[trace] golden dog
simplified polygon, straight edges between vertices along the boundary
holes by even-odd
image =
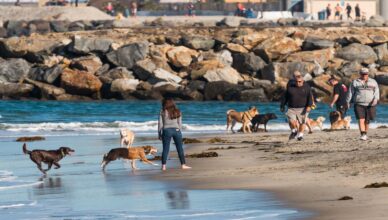
[[[124,129],[120,129],[120,146],[123,147],[126,145],[127,148],[130,148],[134,142],[135,134],[131,131],[129,129],[123,128]]]
[[[149,146],[142,146],[144,147],[124,148],[117,148],[111,149],[108,153],[103,156],[103,160],[101,164],[102,171],[103,170],[105,170],[106,165],[112,161],[119,159],[126,159],[131,160],[131,166],[133,170],[137,170],[136,163],[135,165],[136,160],[140,160],[144,163],[145,163],[157,166],[159,164],[155,164],[150,161],[146,158],[146,155],[154,154],[158,151],[155,147]]]
[[[307,122],[307,126],[309,130],[309,133],[313,133],[312,131],[315,127],[319,127],[321,131],[323,128],[323,123],[326,119],[325,117],[319,116],[316,120],[310,119],[306,119],[308,120]]]
[[[247,111],[243,112],[238,112],[232,109],[228,110],[226,114],[227,114],[227,132],[229,131],[229,127],[234,134],[235,132],[233,129],[234,125],[235,127],[236,122],[242,123],[242,131],[245,133],[252,133],[251,131],[250,124],[253,117],[259,114],[259,111],[255,108],[257,107],[249,107],[251,108]]]
[[[340,119],[334,122],[331,126],[331,130],[336,130],[345,128],[346,129],[350,129],[350,127],[351,117],[349,116],[345,117],[344,119]]]

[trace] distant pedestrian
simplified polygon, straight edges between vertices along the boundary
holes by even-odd
[[[338,20],[342,19],[341,12],[342,12],[342,8],[338,3],[335,8],[335,19]]]
[[[281,101],[280,107],[280,111],[285,113],[285,104],[288,108],[286,113],[291,131],[289,138],[289,140],[296,138],[299,140],[303,140],[303,134],[308,117],[310,111],[313,104],[313,99],[311,89],[309,85],[304,81],[303,77],[299,71],[295,71],[293,75],[293,79],[290,80],[287,86],[286,91]]]
[[[330,107],[333,108],[335,104],[336,106],[336,110],[340,112],[341,113],[341,117],[343,120],[345,116],[348,109],[347,108],[346,95],[348,91],[348,89],[346,85],[339,81],[336,77],[332,76],[331,77],[328,81],[333,87],[333,95],[332,100],[330,104]]]
[[[132,17],[136,17],[137,15],[137,11],[138,9],[136,1],[132,1],[131,4],[131,8],[130,6],[131,11],[131,15]]]
[[[114,10],[113,6],[111,2],[108,2],[105,8],[107,14],[112,15],[110,16],[114,16]]]
[[[195,16],[195,7],[193,3],[191,2],[189,2],[187,6],[188,14],[188,16]]]
[[[331,14],[332,13],[331,4],[328,4],[326,8],[326,19],[329,20],[330,20]]]
[[[356,3],[355,10],[355,20],[357,21],[361,21],[361,10],[358,3],[357,5]]]
[[[366,68],[362,68],[360,72],[360,77],[352,82],[349,88],[346,99],[347,106],[350,106],[350,103],[354,103],[354,109],[356,118],[358,121],[359,128],[361,136],[360,139],[365,141],[368,139],[367,134],[369,127],[370,121],[374,120],[376,115],[376,106],[380,98],[379,87],[377,83],[374,79],[369,78],[369,70]]]
[[[348,2],[347,5],[345,9],[346,9],[347,18],[348,20],[353,18],[351,16],[352,8]]]

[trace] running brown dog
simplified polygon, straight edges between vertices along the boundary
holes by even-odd
[[[144,147],[123,148],[117,148],[111,149],[108,153],[103,156],[103,160],[101,164],[102,171],[103,170],[105,170],[106,165],[112,161],[119,159],[127,159],[131,160],[131,166],[133,170],[137,170],[136,163],[135,165],[136,160],[140,160],[144,163],[150,164],[153,165],[158,165],[153,163],[146,158],[146,155],[154,154],[158,151],[155,147],[149,146],[142,146]]]
[[[256,107],[252,106],[251,106],[248,111],[242,112],[238,112],[232,109],[228,110],[226,114],[227,114],[227,133],[229,130],[229,126],[234,134],[235,132],[233,129],[234,125],[235,127],[236,122],[242,123],[242,131],[245,133],[252,133],[251,129],[249,125],[250,124],[252,119],[254,116],[259,114],[259,112]],[[231,128],[230,126],[231,124]]]
[[[53,164],[55,165],[55,169],[56,169],[60,168],[60,164],[58,162],[62,159],[67,155],[71,155],[72,152],[76,152],[74,150],[68,147],[60,147],[59,149],[55,150],[38,150],[38,149],[31,151],[27,150],[27,146],[24,142],[23,147],[23,153],[25,154],[29,154],[32,161],[37,164],[38,169],[44,174],[49,170],[50,170]],[[48,168],[44,170],[42,168],[42,162],[48,164]]]

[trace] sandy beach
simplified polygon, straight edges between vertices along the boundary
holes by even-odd
[[[191,171],[185,171],[173,169],[159,175],[155,178],[170,181],[181,181],[194,189],[257,189],[264,190],[274,193],[278,198],[288,202],[292,208],[309,211],[313,214],[307,219],[388,219],[387,203],[388,195],[388,188],[380,188],[364,189],[367,184],[387,181],[386,171],[388,167],[387,153],[388,129],[372,129],[369,134],[370,140],[365,142],[358,140],[359,134],[357,130],[330,132],[321,132],[317,131],[313,134],[307,135],[304,141],[299,142],[295,140],[288,142],[288,133],[274,133],[215,135],[225,141],[214,143],[207,143],[214,135],[198,138],[203,142],[201,143],[187,145],[186,154],[214,151],[218,153],[220,157],[188,159],[188,164],[194,167]],[[353,197],[353,200],[338,200],[345,196]],[[216,150],[209,150],[209,148],[225,148]]]

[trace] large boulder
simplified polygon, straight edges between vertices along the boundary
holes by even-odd
[[[34,89],[34,86],[29,84],[21,83],[16,83],[0,82],[0,97],[2,98],[9,97],[14,98],[18,98],[26,96],[28,96],[30,92]]]
[[[309,36],[304,40],[304,41],[302,46],[303,50],[312,50],[321,49],[330,48],[334,47],[335,43],[334,41],[329,40],[317,37]]]
[[[378,64],[384,66],[388,66],[388,53],[387,44],[385,43],[374,47],[373,48],[377,56],[378,60]]]
[[[150,78],[153,74],[153,72],[158,68],[157,64],[151,59],[147,58],[143,60],[141,60],[136,62],[135,67],[134,65],[133,70],[136,75],[138,79],[142,80],[146,80]]]
[[[50,21],[50,26],[52,31],[53,30],[55,32],[67,32],[69,27],[70,22],[65,20],[52,20],[54,21]]]
[[[135,91],[139,83],[139,80],[135,79],[116,79],[112,82],[111,87],[111,92],[117,92],[122,93],[131,91]]]
[[[72,40],[72,44],[70,46],[69,50],[75,53],[79,54],[100,53],[106,53],[110,50],[111,44],[114,42],[110,39],[86,37],[77,35],[75,35]]]
[[[117,67],[115,68],[110,70],[99,74],[98,77],[102,83],[103,82],[105,84],[109,84],[113,81],[117,79],[133,79],[135,78],[132,72],[127,69],[128,68],[122,67]]]
[[[245,35],[238,37],[239,38],[237,39],[242,41],[244,47],[250,50],[251,49],[257,46],[258,44],[271,37],[273,33],[266,32],[262,31],[258,32],[257,32],[250,34]]]
[[[192,49],[199,50],[205,50],[205,51],[209,50],[213,48],[215,44],[215,40],[207,37],[201,36],[184,36],[182,39],[182,41],[183,45]]]
[[[375,79],[376,80],[378,84],[380,84],[388,86],[388,73],[384,72],[385,73],[381,72],[378,72],[377,74],[376,72]]]
[[[113,64],[117,66],[121,66],[126,67],[130,69],[135,65],[137,61],[145,59],[149,51],[149,43],[147,42],[141,42],[137,43],[132,43],[121,47],[114,51],[110,52],[106,55],[108,60]]]
[[[285,79],[286,80],[291,79],[294,72],[297,71],[301,72],[303,76],[314,71],[315,65],[315,64],[307,62],[287,62],[283,63],[275,62],[269,64],[263,68],[260,75],[259,79],[270,80],[272,83],[281,79]]]
[[[357,61],[361,63],[367,64],[371,64],[377,61],[377,56],[373,49],[369,46],[356,43],[354,43],[347,46],[338,50],[337,51],[336,56],[343,59],[350,61]]]
[[[103,64],[98,56],[88,56],[86,57],[80,57],[72,60],[71,64],[71,68],[75,68],[81,70],[86,71],[90,73],[94,74],[101,68]]]
[[[227,17],[226,17],[220,21],[215,24],[218,26],[235,27],[241,26],[240,25],[241,18],[237,17],[233,17],[229,16]]]
[[[227,49],[233,53],[247,53],[249,52],[248,49],[247,49],[243,46],[239,44],[233,43],[229,43],[226,45],[226,49]]]
[[[66,91],[62,88],[57,87],[46,83],[40,82],[33,80],[29,79],[25,79],[26,82],[33,85],[39,89],[41,93],[41,98],[48,99],[58,99],[55,97],[62,95],[66,93]]]
[[[157,68],[157,69],[153,71],[153,77],[159,80],[171,82],[175,83],[179,83],[183,80],[178,76],[173,74],[161,68]]]
[[[384,17],[383,17],[379,15],[373,15],[375,16],[371,16],[369,20],[366,22],[366,26],[371,27],[382,27],[384,25],[385,21]]]
[[[30,70],[30,66],[29,63],[22,59],[17,58],[19,59],[10,59],[4,62],[0,62],[0,82],[14,82],[12,83],[20,82],[23,78],[27,77],[28,74]]]
[[[248,53],[233,54],[233,68],[235,68],[238,72],[243,73],[247,73],[251,75],[254,75],[266,65],[266,62],[258,56],[257,56],[252,52]]]
[[[250,89],[241,91],[240,94],[239,101],[250,102],[268,102],[269,100],[263,88],[257,88],[255,89]]]
[[[202,60],[204,61],[197,62],[190,66],[190,78],[194,80],[203,77],[207,72],[207,71],[225,67],[226,66],[217,60]]]
[[[30,79],[36,81],[47,82],[45,83],[53,84],[59,77],[62,73],[63,71],[63,67],[62,69],[61,65],[56,65],[52,67],[40,66],[32,67],[29,72],[28,77]]]
[[[321,67],[326,68],[328,64],[328,61],[333,59],[334,58],[334,54],[335,52],[333,48],[329,48],[329,49],[316,50],[312,51],[307,51],[297,52],[289,55],[286,59],[287,62],[309,62],[313,63],[318,62]]]
[[[208,82],[223,81],[229,82],[229,83],[233,84],[237,84],[242,81],[243,81],[243,79],[237,71],[231,67],[227,66],[223,68],[212,69],[207,71],[203,76]]]
[[[102,84],[100,80],[94,75],[90,73],[83,71],[77,70],[65,69],[61,75],[61,87],[65,89],[69,94],[82,95],[90,95],[95,94],[99,92],[102,86]]]
[[[326,75],[324,74],[314,78],[313,81],[313,86],[324,92],[329,95],[332,93],[333,87],[328,84],[328,80],[332,77],[330,75]]]
[[[28,22],[21,20],[10,20],[6,22],[5,21],[4,26],[7,30],[7,35],[8,37],[17,36],[28,35],[29,33],[28,26]]]
[[[199,53],[196,51],[183,46],[177,46],[179,47],[174,47],[167,51],[167,57],[170,63],[176,67],[180,68],[181,67],[186,67],[190,65],[193,59],[194,58],[198,57]]]
[[[295,40],[291,38],[287,37],[273,37],[264,41],[257,46],[253,49],[253,52],[263,58],[266,62],[270,62],[274,60],[278,59],[284,56],[292,53],[301,50],[299,43]]]
[[[33,20],[28,23],[28,25],[30,34],[33,33],[46,34],[51,32],[50,22],[46,20]]]
[[[351,62],[349,62],[344,64],[340,70],[341,73],[346,77],[350,77],[355,74],[358,74],[362,67],[362,66],[359,62],[355,61]]]
[[[243,87],[239,85],[235,85],[224,81],[218,81],[214,82],[210,82],[206,84],[204,92],[204,96],[205,100],[219,100],[221,101],[226,100],[224,101],[231,100],[238,100],[239,94],[243,89]]]
[[[187,86],[187,88],[193,91],[195,90],[203,92],[205,88],[206,84],[206,82],[198,80],[191,80]]]

